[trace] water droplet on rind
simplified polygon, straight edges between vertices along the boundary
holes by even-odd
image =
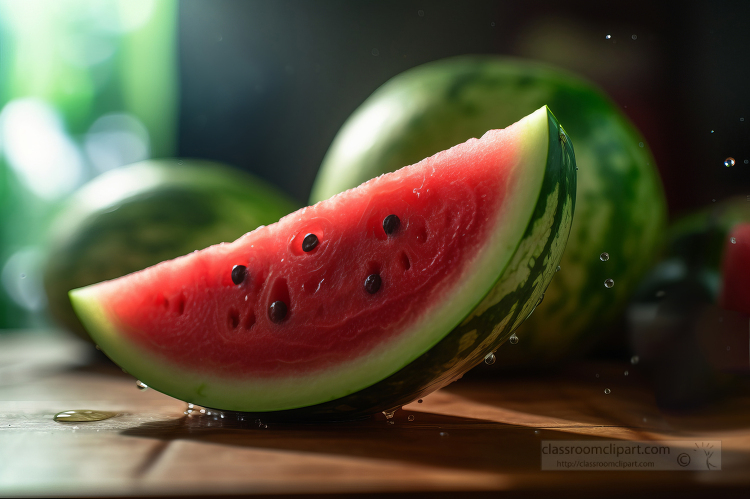
[[[606,279],[604,282],[604,286],[607,288],[612,288],[614,285],[614,280],[610,278],[611,279]]]
[[[611,392],[612,391],[608,388],[605,388],[604,393],[606,394],[610,394]]]
[[[732,244],[736,244],[736,239],[735,237],[731,237],[730,240],[730,241]]]
[[[139,380],[136,380],[136,385],[138,389],[143,390],[147,389],[148,387],[149,386]]]
[[[608,261],[610,257],[608,253],[606,252],[604,252],[600,254],[600,260],[604,262]]]
[[[409,415],[407,418],[408,421],[414,421],[415,417],[414,415]]]
[[[493,365],[496,361],[496,357],[493,351],[484,358],[484,363],[488,365]]]
[[[516,345],[519,341],[519,339],[515,333],[514,333],[510,336],[509,340],[510,344]]]
[[[725,159],[724,164],[725,167],[731,167],[735,165],[735,159],[731,157],[729,157]]]

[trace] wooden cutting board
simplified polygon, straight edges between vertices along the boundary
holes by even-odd
[[[698,412],[671,415],[660,411],[641,367],[626,362],[586,363],[565,371],[531,377],[515,376],[501,371],[468,377],[397,412],[390,422],[383,415],[365,422],[298,425],[239,420],[237,414],[186,413],[186,404],[149,389],[139,391],[133,379],[97,354],[92,346],[60,334],[33,332],[0,335],[0,496],[87,496],[274,495],[424,493],[429,495],[546,496],[566,492],[580,497],[664,495],[679,492],[679,497],[703,497],[712,492],[741,494],[750,489],[750,396],[739,394]],[[721,441],[721,471],[541,471],[541,441],[566,440],[667,440],[690,439]],[[115,418],[86,423],[54,422],[55,413],[80,409],[116,412]]]

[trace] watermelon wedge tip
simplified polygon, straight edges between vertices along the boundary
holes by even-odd
[[[356,419],[403,405],[453,382],[499,347],[532,311],[555,273],[567,240],[575,204],[576,170],[572,143],[546,105],[506,129],[493,131],[289,215],[274,224],[254,230],[231,243],[222,243],[114,280],[70,291],[72,305],[96,343],[112,360],[152,388],[185,401],[217,409],[261,413],[273,419]]]

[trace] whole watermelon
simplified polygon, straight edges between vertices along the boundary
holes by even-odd
[[[88,336],[72,309],[68,294],[68,290],[121,276],[210,245],[233,240],[259,226],[275,222],[298,207],[283,194],[258,178],[218,163],[196,160],[165,159],[145,161],[102,174],[77,191],[55,219],[49,243],[44,278],[51,316],[56,322],[84,338]]]
[[[499,350],[497,364],[534,366],[550,364],[583,351],[606,333],[612,320],[622,312],[631,293],[658,251],[666,222],[666,201],[653,157],[639,132],[602,91],[583,79],[562,70],[534,62],[491,56],[462,56],[429,63],[404,72],[384,84],[357,109],[339,131],[325,157],[312,190],[311,202],[322,200],[377,176],[414,162],[467,139],[482,136],[487,130],[506,127],[546,103],[555,111],[575,145],[578,167],[578,203],[570,237],[558,274],[549,287],[543,302],[518,331],[519,343]],[[612,278],[614,286],[608,289],[603,282]],[[601,253],[609,254],[607,262],[600,260]]]

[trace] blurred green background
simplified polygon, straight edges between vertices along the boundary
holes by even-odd
[[[644,133],[659,165],[673,216],[734,194],[750,195],[750,96],[746,89],[750,73],[747,56],[750,51],[750,2],[714,2],[690,0],[676,4],[635,0],[627,3],[555,2],[467,1],[219,0],[0,0],[0,330],[47,325],[40,271],[51,219],[62,204],[80,185],[106,171],[144,159],[180,156],[221,161],[260,176],[304,204],[324,154],[342,123],[376,88],[398,73],[422,63],[459,54],[486,53],[533,58],[575,71],[605,89]],[[736,157],[736,166],[724,168],[725,158]]]

